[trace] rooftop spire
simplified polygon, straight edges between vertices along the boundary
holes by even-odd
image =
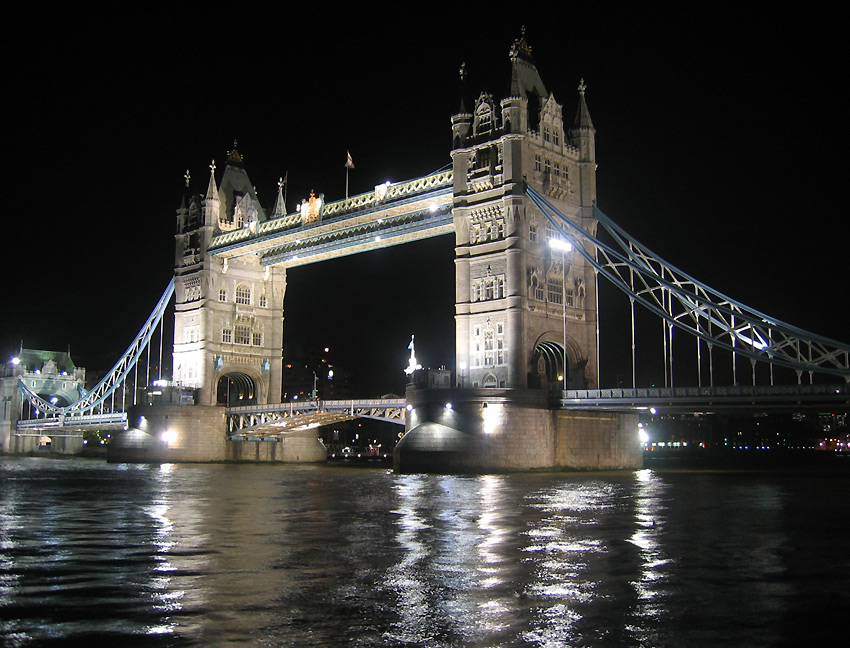
[[[585,84],[584,79],[581,79],[578,89],[580,97],[579,104],[574,125],[574,129],[587,129],[592,131],[595,130],[590,117],[585,98],[586,85]]]
[[[281,217],[286,215],[285,199],[283,191],[283,187],[287,184],[288,172],[285,176],[280,178],[278,184],[278,192],[275,205],[273,210],[272,217],[273,218]]]
[[[523,27],[520,38],[516,39],[511,47],[509,54],[512,69],[511,73],[510,92],[511,96],[527,98],[531,93],[542,100],[549,96],[536,67],[532,54],[532,48],[525,39],[525,27]]]
[[[214,199],[218,200],[218,191],[215,180],[215,170],[216,168],[214,160],[212,160],[210,166],[211,174],[207,192],[205,197],[207,200]]]

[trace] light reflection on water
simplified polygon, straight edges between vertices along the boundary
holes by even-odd
[[[813,640],[828,646],[831,620],[850,604],[850,562],[844,550],[850,522],[833,507],[850,496],[850,480],[734,473],[661,473],[648,470],[621,473],[492,475],[473,477],[394,474],[386,470],[277,465],[115,466],[92,461],[2,458],[0,466],[0,638],[8,646],[31,646],[72,639],[95,645],[150,646],[662,646],[700,645],[789,646]]]

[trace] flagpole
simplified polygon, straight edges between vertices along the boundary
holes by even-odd
[[[351,156],[350,152],[347,152],[347,159],[345,165],[346,172],[345,189],[345,199],[347,200],[349,192],[349,179],[348,175],[350,169],[354,168],[353,160]]]

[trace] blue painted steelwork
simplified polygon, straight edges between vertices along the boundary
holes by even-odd
[[[712,345],[753,360],[766,362],[803,372],[823,373],[839,376],[850,383],[850,345],[805,331],[755,310],[711,288],[663,260],[633,238],[594,205],[593,214],[603,228],[608,231],[620,249],[608,245],[561,213],[538,192],[526,184],[525,192],[556,230],[603,276],[631,298],[674,326]],[[681,309],[678,313],[674,311],[674,299]]]

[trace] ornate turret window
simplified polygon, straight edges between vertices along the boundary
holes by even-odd
[[[473,135],[480,135],[490,133],[495,129],[496,118],[495,113],[495,107],[492,96],[486,93],[482,93],[477,102],[474,113],[473,130]]]

